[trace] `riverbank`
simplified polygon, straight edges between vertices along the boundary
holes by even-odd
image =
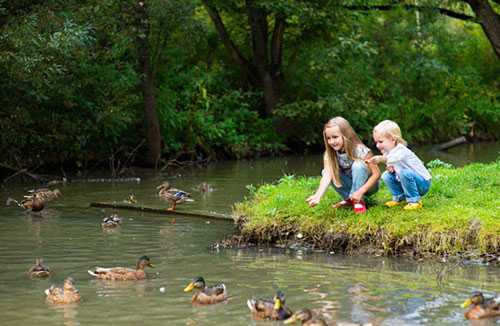
[[[477,256],[486,255],[498,257],[500,253],[500,201],[498,195],[500,191],[500,161],[490,164],[471,164],[461,168],[454,168],[438,162],[431,163],[433,179],[431,190],[424,198],[424,209],[416,211],[404,211],[402,207],[386,208],[382,204],[391,197],[384,184],[378,193],[372,198],[370,207],[365,215],[357,215],[347,209],[332,209],[330,205],[341,199],[331,188],[317,207],[310,209],[304,200],[317,189],[320,177],[312,178],[285,176],[274,184],[266,184],[253,191],[250,197],[234,206],[234,214],[239,234],[236,238],[241,242],[291,247],[295,246],[350,254],[367,253],[382,255],[438,256],[473,254]]]

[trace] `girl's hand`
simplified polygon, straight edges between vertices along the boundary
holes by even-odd
[[[354,202],[358,202],[362,200],[363,194],[359,192],[359,190],[355,192],[351,195],[350,199],[351,198]]]
[[[393,166],[392,165],[388,165],[386,168],[387,171],[391,173],[395,173],[395,170]]]
[[[314,194],[306,199],[307,204],[308,202],[309,207],[313,207],[317,205],[320,201],[321,197],[316,194]]]

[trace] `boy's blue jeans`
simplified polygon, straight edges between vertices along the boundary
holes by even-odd
[[[339,172],[340,178],[342,183],[342,187],[337,187],[332,183],[333,186],[336,191],[344,200],[351,197],[352,194],[363,186],[366,182],[370,176],[370,172],[368,168],[364,162],[360,160],[355,160],[352,165],[350,170],[345,172],[341,170]],[[375,185],[370,188],[365,194],[365,196],[369,196],[377,192],[379,188],[379,182],[377,181]]]
[[[409,203],[415,203],[419,201],[421,197],[428,192],[431,184],[431,180],[425,180],[423,177],[412,170],[404,169],[397,174],[386,171],[381,175],[383,180],[388,187],[393,197],[393,201],[401,201],[405,200]]]

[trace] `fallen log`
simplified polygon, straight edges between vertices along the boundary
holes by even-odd
[[[90,207],[104,208],[121,209],[128,210],[137,211],[156,214],[166,215],[178,217],[189,217],[209,219],[226,220],[232,220],[232,216],[228,215],[216,213],[202,213],[192,212],[174,211],[170,211],[165,209],[153,208],[149,207],[139,206],[128,204],[115,203],[95,202],[91,202]]]
[[[446,150],[451,148],[462,144],[467,142],[467,140],[465,136],[462,136],[452,140],[435,146],[435,150],[442,151]]]

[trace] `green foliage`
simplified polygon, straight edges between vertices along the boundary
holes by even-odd
[[[165,157],[188,152],[193,157],[244,157],[278,153],[291,144],[303,148],[322,145],[321,130],[325,121],[337,114],[346,117],[364,140],[371,139],[372,126],[387,117],[399,123],[407,140],[414,143],[440,142],[467,133],[490,139],[499,139],[500,112],[498,90],[500,63],[479,25],[450,19],[431,12],[421,14],[421,24],[417,27],[414,12],[404,10],[361,12],[346,10],[332,1],[270,0],[255,1],[256,6],[268,12],[270,37],[276,15],[284,15],[286,19],[283,53],[281,100],[272,118],[262,118],[263,106],[262,94],[243,82],[242,71],[231,62],[202,3],[198,1],[147,1],[149,36],[137,26],[136,2],[83,0],[17,1],[0,1],[0,106],[0,148],[5,162],[21,162],[27,166],[47,162],[98,160],[107,158],[118,150],[133,149],[143,138],[143,101],[140,86],[141,76],[138,64],[138,36],[148,37]],[[244,56],[251,60],[251,45],[246,8],[243,1],[210,0],[218,7],[229,34]],[[282,118],[291,124],[290,130],[282,136],[273,129],[273,120]]]
[[[423,198],[424,208],[417,211],[405,211],[400,207],[390,209],[383,206],[383,202],[391,198],[387,188],[383,187],[374,197],[376,205],[369,208],[365,215],[360,216],[347,209],[333,209],[329,206],[341,199],[331,188],[326,194],[317,207],[309,208],[305,199],[315,192],[320,178],[284,177],[275,184],[266,184],[257,189],[250,199],[235,205],[234,209],[236,216],[244,216],[247,222],[242,233],[252,235],[262,241],[276,239],[275,235],[281,233],[285,239],[290,235],[302,233],[305,240],[313,243],[327,234],[345,235],[351,246],[356,247],[370,243],[388,253],[395,253],[406,246],[412,246],[417,252],[444,253],[454,253],[477,249],[482,252],[497,252],[500,248],[500,224],[497,207],[500,203],[497,195],[500,188],[500,161],[492,164],[472,164],[463,168],[435,167],[432,172],[433,176],[432,186],[428,194]]]
[[[208,156],[224,155],[232,157],[247,157],[265,153],[271,154],[279,152],[283,147],[280,137],[273,131],[271,119],[260,119],[257,112],[253,108],[258,100],[258,95],[254,93],[235,90],[230,93],[216,94],[210,93],[210,82],[204,82],[203,78],[194,79],[192,74],[199,74],[204,72],[197,70],[177,75],[177,91],[166,88],[162,89],[158,104],[163,135],[166,146],[166,151],[171,152],[179,151],[198,152]],[[183,85],[179,90],[179,85]]]

